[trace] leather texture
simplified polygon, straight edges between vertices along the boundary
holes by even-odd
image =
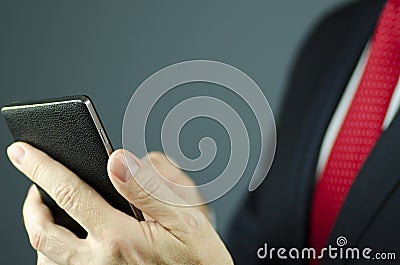
[[[12,104],[19,107],[6,107],[2,109],[2,113],[15,140],[26,142],[45,152],[51,157],[61,163],[72,171],[93,188],[107,201],[115,208],[131,216],[134,216],[130,205],[116,190],[113,186],[107,174],[107,167],[108,155],[101,138],[88,109],[84,102],[87,98],[83,96],[78,96],[59,99],[48,100],[46,104]],[[86,231],[60,208],[46,192],[40,189],[43,201],[48,205],[52,212],[56,223],[65,227],[72,231],[80,238],[85,238],[87,235]],[[58,101],[64,101],[61,103],[55,103]]]

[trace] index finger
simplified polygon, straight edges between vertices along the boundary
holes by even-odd
[[[62,209],[63,209],[84,228],[87,232],[95,235],[99,233],[100,227],[102,222],[98,220],[105,220],[107,215],[105,212],[113,209],[96,191],[83,181],[71,171],[58,162],[53,159],[43,152],[33,147],[26,143],[20,142],[15,142],[7,149],[7,153],[14,166],[34,182],[46,191]]]

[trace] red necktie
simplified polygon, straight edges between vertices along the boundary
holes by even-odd
[[[323,173],[316,186],[311,210],[310,229],[310,246],[315,248],[318,253],[326,244],[343,203],[359,171],[375,144],[381,133],[381,128],[395,87],[398,81],[400,72],[400,0],[388,0],[384,7],[377,24],[372,40],[369,58],[354,97],[335,141]],[[319,263],[315,260],[314,265]]]

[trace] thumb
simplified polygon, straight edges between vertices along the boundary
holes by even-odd
[[[167,186],[149,159],[144,159],[142,163],[138,158],[131,153],[125,150],[117,150],[111,154],[108,163],[108,172],[112,183],[119,193],[127,200],[163,226],[170,230],[178,230],[182,227],[182,223],[195,213],[189,208],[177,206],[161,201],[160,198],[177,205],[184,205],[184,201]]]

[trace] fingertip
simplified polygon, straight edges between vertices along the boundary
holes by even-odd
[[[43,155],[47,155],[45,153],[31,145],[25,142],[17,141],[8,146],[6,151],[9,158],[13,165],[19,170],[23,173],[25,174],[24,169],[25,171],[27,166],[28,168],[32,163],[33,158],[39,157],[43,157]]]
[[[12,144],[7,148],[7,154],[9,158],[14,165],[17,166],[21,166],[26,153],[25,149],[21,143],[17,142],[16,142]]]
[[[38,188],[35,184],[32,184],[29,189],[27,193],[26,199],[24,204],[24,206],[31,207],[33,206],[31,205],[35,205],[43,202],[42,201]]]
[[[127,182],[133,175],[137,173],[137,172],[141,166],[141,162],[135,155],[128,151],[123,149],[119,149],[112,153],[110,157],[107,165],[107,169],[110,177],[115,177],[123,183]]]
[[[115,159],[115,157],[119,154],[124,152],[124,149],[118,149],[114,151],[113,151],[109,157],[109,161],[113,159]]]
[[[108,171],[110,168],[110,166],[114,160],[120,158],[118,157],[123,156],[125,159],[125,156],[130,156],[128,157],[134,159],[137,164],[141,165],[141,162],[139,158],[131,152],[125,149],[118,149],[111,153],[108,160]]]
[[[37,188],[35,184],[33,184],[29,187],[28,192],[28,196],[30,196],[34,195],[34,194],[37,190]]]
[[[32,184],[30,188],[29,189],[28,194],[32,196],[33,196],[41,201],[42,201],[38,186],[36,184]]]
[[[115,175],[112,171],[113,168],[111,167],[113,166],[115,161],[121,162],[121,158],[124,158],[125,161],[125,156],[128,155],[137,161],[137,162],[140,166],[140,160],[133,154],[127,150],[123,149],[118,149],[111,153],[110,157],[108,158],[107,169],[107,170],[110,175],[111,172],[114,176]]]
[[[29,188],[23,207],[23,211],[22,211],[24,219],[24,223],[38,222],[38,220],[42,221],[46,221],[53,222],[53,217],[51,212],[47,205],[44,204],[37,186],[34,184]]]
[[[14,141],[16,142],[12,142],[7,148],[8,149],[13,146],[22,145],[23,145],[24,142],[18,141]]]
[[[32,146],[25,142],[20,141],[16,141],[12,143],[7,147],[6,151],[8,155],[9,154],[11,150],[18,148],[20,148],[26,151],[28,149]]]

